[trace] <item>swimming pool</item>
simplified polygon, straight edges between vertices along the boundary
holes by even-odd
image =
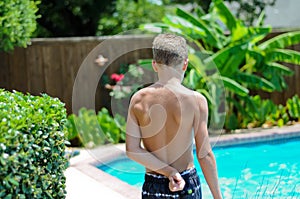
[[[216,147],[213,149],[218,165],[219,180],[224,198],[285,198],[300,198],[300,138],[294,140],[289,139],[265,143],[250,144],[246,144],[229,147]],[[141,188],[144,176],[144,167],[132,161],[125,157],[123,157],[105,164],[96,166],[100,169],[136,187]],[[203,175],[199,172],[202,185],[203,198],[211,198],[209,190],[204,179]],[[196,168],[200,171],[199,165],[195,158]]]

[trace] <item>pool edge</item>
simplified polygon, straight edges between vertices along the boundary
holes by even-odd
[[[216,136],[210,137],[210,142],[213,148],[214,147],[223,147],[243,144],[247,144],[261,142],[272,141],[282,139],[290,139],[300,137],[300,124],[296,124],[294,125],[282,127],[275,127],[266,129],[260,128],[250,130],[246,130],[239,133],[231,134],[223,134],[219,136]]]

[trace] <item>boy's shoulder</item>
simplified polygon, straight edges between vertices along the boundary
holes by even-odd
[[[197,99],[198,100],[202,101],[206,101],[206,97],[202,94],[196,91],[193,91],[194,94]]]
[[[154,89],[152,86],[152,84],[145,87],[139,88],[138,89],[132,96],[131,95],[130,101],[132,101],[132,102],[141,100],[144,96],[145,98],[145,95],[149,95]]]

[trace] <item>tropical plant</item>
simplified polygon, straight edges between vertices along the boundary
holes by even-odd
[[[300,121],[300,100],[298,96],[299,95],[296,95],[291,98],[287,100],[286,106],[291,119],[293,120]]]
[[[162,19],[164,23],[155,23],[142,25],[140,28],[156,32],[172,32],[183,35],[191,44],[189,58],[190,68],[184,81],[186,85],[204,94],[208,100],[212,108],[212,116],[215,121],[224,121],[221,119],[224,115],[224,106],[223,102],[225,98],[222,87],[226,87],[226,93],[227,109],[229,113],[236,109],[236,111],[242,111],[244,105],[238,106],[233,101],[239,101],[248,98],[245,102],[250,104],[249,90],[263,90],[268,92],[281,91],[287,87],[284,77],[286,76],[293,75],[293,71],[281,63],[283,62],[295,64],[300,64],[300,53],[296,51],[285,49],[287,47],[295,44],[300,43],[300,31],[284,33],[270,39],[265,38],[272,31],[271,27],[264,27],[260,26],[263,15],[258,19],[257,26],[253,26],[247,27],[241,20],[237,19],[225,5],[222,0],[213,0],[209,13],[205,13],[200,9],[195,9],[195,13],[189,13],[178,7],[175,15],[167,15]],[[223,111],[220,116],[220,106]],[[245,112],[246,115],[250,113]]]
[[[290,121],[290,119],[286,110],[287,110],[287,107],[280,104],[279,104],[277,108],[276,114],[271,117],[278,122],[277,123],[276,125],[280,127],[284,126],[286,124]]]
[[[272,126],[276,123],[278,118],[273,117],[277,112],[277,107],[270,99],[262,100],[261,97],[258,95],[255,96],[245,97],[244,96],[243,101],[233,101],[236,107],[240,107],[237,112],[238,113],[230,113],[236,115],[237,119],[237,126],[240,128],[249,128],[258,127],[263,125]],[[230,128],[230,126],[224,126],[228,129],[233,129],[235,128]],[[244,106],[241,105],[243,104]]]
[[[15,46],[20,47],[26,47],[30,40],[32,34],[36,28],[36,20],[39,16],[35,14],[38,11],[37,6],[39,3],[39,1],[27,0],[1,0],[0,3],[0,50],[7,51],[13,50]]]
[[[81,145],[84,145],[85,147],[92,148],[103,145],[108,143],[112,143],[116,144],[125,141],[125,125],[126,123],[125,118],[117,114],[112,117],[106,108],[102,108],[96,115],[95,111],[86,109],[87,108],[83,108],[79,110],[78,117],[74,114],[69,115],[66,127],[68,133],[68,137],[71,141],[76,138],[80,140]]]

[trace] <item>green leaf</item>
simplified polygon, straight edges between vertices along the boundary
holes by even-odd
[[[300,52],[294,51],[295,50],[281,49],[277,49],[267,52],[265,59],[266,62],[270,62],[279,61],[294,64],[300,65]]]
[[[217,36],[209,27],[201,18],[197,18],[191,14],[179,8],[177,8],[176,11],[176,15],[190,22],[197,27],[201,29],[205,32],[204,38],[203,38],[205,42],[209,43],[214,46],[220,48],[222,48],[223,47],[221,43],[218,38],[218,34]]]
[[[246,49],[248,44],[239,44],[241,45],[230,46],[225,48],[221,50],[204,60],[204,62],[207,68],[212,68],[217,67],[222,75],[225,76],[230,76],[235,73],[238,69],[240,65],[245,58]]]
[[[300,100],[298,96],[299,95],[296,95],[292,97],[293,98],[288,99],[286,104],[288,111],[289,114],[292,119],[297,120],[299,121],[300,119]]]
[[[277,91],[282,91],[282,90],[287,88],[287,85],[283,76],[284,75],[292,75],[293,73],[293,71],[289,69],[289,68],[285,66],[274,62],[275,63],[270,63],[266,65],[265,66],[262,72],[263,76],[271,82],[275,87]]]
[[[213,3],[212,12],[215,13],[226,26],[230,31],[232,35],[231,36],[231,40],[233,41],[237,41],[244,37],[247,33],[247,28],[243,25],[242,21],[238,20],[225,5],[223,1],[219,0],[214,0]]]
[[[166,24],[162,23],[149,23],[147,24],[143,24],[138,27],[140,28],[138,29],[145,30],[152,32],[161,33],[165,30],[170,29],[170,26]]]
[[[238,72],[236,75],[236,78],[238,81],[248,85],[253,88],[256,88],[265,90],[270,92],[275,90],[275,86],[272,83],[265,79],[261,77],[257,76],[253,74],[250,74]]]
[[[234,32],[237,27],[239,26],[238,21],[235,17],[225,5],[223,2],[224,1],[217,0],[213,0],[213,3],[212,12],[218,15],[221,20],[227,27],[231,32]]]
[[[19,186],[19,182],[12,178],[9,178],[9,181],[12,185]]]
[[[197,6],[195,9],[195,13],[196,13],[198,17],[201,17],[205,15],[206,14],[204,10],[203,10],[201,6]]]
[[[275,70],[279,72],[281,74],[291,76],[294,74],[294,71],[289,68],[288,67],[278,63],[274,62],[269,62],[271,63],[266,63],[266,67],[270,68],[271,70]]]
[[[248,50],[247,52],[247,56],[252,59],[247,60],[249,61],[247,62],[251,62],[254,61],[255,62],[255,66],[256,66],[260,67],[264,60],[264,54],[263,56],[262,52],[255,50]]]
[[[238,124],[239,124],[237,117],[235,114],[229,114],[231,115],[227,116],[225,126],[226,124],[226,128],[230,130],[234,130],[238,128]]]
[[[13,198],[12,194],[7,194],[4,199],[12,199]]]
[[[196,70],[197,74],[198,75],[205,76],[205,72],[206,70],[215,69],[213,68],[209,68],[205,66],[209,66],[208,65],[204,65],[201,58],[199,53],[195,52],[197,53],[189,54],[189,64]]]
[[[227,102],[231,103],[237,108],[237,112],[242,114],[243,115],[247,115],[247,111],[246,113],[244,106],[243,108],[242,103],[239,102],[241,101],[238,96],[238,99],[233,98],[229,96],[228,98],[227,96]]]
[[[263,23],[263,21],[265,17],[265,10],[263,10],[260,14],[256,22],[256,26],[261,26]]]
[[[246,42],[247,41],[252,43],[253,44],[254,44],[260,41],[265,38],[265,36],[271,32],[272,28],[270,27],[248,27],[247,30],[247,34],[242,38],[240,39],[244,42]]]
[[[138,60],[138,65],[145,69],[150,70],[148,71],[153,71],[152,64],[152,59],[141,59],[143,60]]]
[[[207,90],[203,89],[197,89],[196,91],[204,95],[208,102],[208,104],[210,104],[214,106],[216,106],[215,100],[213,100],[213,98]]]
[[[193,88],[195,87],[195,80],[196,82],[195,77],[195,69],[191,69],[189,73],[189,83],[192,89]]]
[[[249,91],[248,89],[244,87],[240,84],[234,80],[230,78],[222,76],[216,76],[215,78],[222,80],[224,84],[225,88],[226,88],[237,94],[237,95],[246,96],[248,95]]]
[[[177,16],[181,17],[190,22],[194,25],[204,29],[206,29],[206,27],[201,21],[191,14],[179,8],[178,9],[177,7],[175,12]]]
[[[180,31],[191,38],[196,39],[202,39],[207,37],[206,35],[206,31],[200,27],[196,26],[189,21],[181,17],[171,15],[167,15],[163,18],[163,22],[164,22],[167,24],[172,26],[172,27],[180,29]]]
[[[297,32],[290,32],[282,34],[279,35],[268,40],[264,42],[258,46],[259,48],[266,51],[270,51],[277,48],[285,48],[292,45],[299,44],[300,42],[300,31],[295,31]]]

